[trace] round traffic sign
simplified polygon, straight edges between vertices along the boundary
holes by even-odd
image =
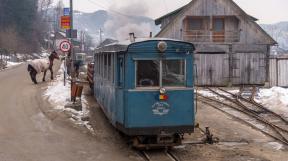
[[[62,41],[60,44],[60,50],[63,52],[67,52],[71,49],[71,45],[69,41]]]

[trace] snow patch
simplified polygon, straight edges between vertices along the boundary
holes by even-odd
[[[224,98],[220,97],[217,95],[208,90],[204,89],[206,90],[198,90],[197,92],[202,95],[206,97],[209,97],[214,98],[220,100],[224,100]],[[215,90],[215,91],[222,95],[229,97],[231,97],[231,95],[227,93],[220,90],[213,89]],[[235,94],[239,93],[239,90],[228,90],[228,92]]]
[[[271,148],[275,150],[282,150],[283,149],[283,145],[277,142],[269,142],[266,146]]]
[[[16,66],[22,64],[22,62],[12,62],[8,61],[7,63],[7,67],[11,67]]]
[[[260,89],[259,93],[258,94],[257,102],[259,102],[265,106],[267,108],[277,113],[282,115],[283,113],[287,118],[288,116],[288,89],[283,88],[279,87],[273,87],[269,89]]]
[[[66,105],[71,102],[70,101],[70,92],[71,86],[70,82],[67,81],[66,86],[64,86],[64,72],[65,66],[64,68],[64,63],[62,63],[57,76],[55,80],[50,82],[47,89],[45,91],[43,95],[46,98],[53,104],[56,110],[59,110],[69,114],[72,117],[70,118],[75,124],[79,125],[84,126],[92,132],[94,132],[93,128],[92,127],[89,123],[89,121],[82,121],[82,117],[83,118],[88,116],[88,108],[86,99],[83,95],[81,99],[82,101],[82,111],[77,111],[71,108],[65,108],[65,104]]]

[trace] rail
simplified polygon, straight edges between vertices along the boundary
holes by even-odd
[[[258,130],[267,135],[287,145],[288,145],[288,130],[273,122],[271,120],[279,119],[279,121],[281,121],[287,125],[287,121],[285,119],[274,112],[266,108],[259,104],[254,101],[248,100],[239,95],[236,95],[222,89],[218,88],[221,91],[227,93],[225,94],[230,94],[231,98],[214,90],[210,88],[206,88],[210,91],[218,96],[219,96],[229,102],[230,103],[225,103],[216,99],[213,99],[199,94],[197,95],[203,99],[199,100],[203,103],[215,108],[227,114],[231,115],[241,121],[244,122],[253,128]],[[222,108],[220,108],[223,106],[228,107],[248,116],[258,122],[267,126],[267,130],[266,131],[254,125],[248,121],[244,119],[235,116],[226,111]],[[269,113],[269,117],[268,116],[261,116],[256,110],[255,112],[255,107],[259,109],[264,110],[265,113]],[[215,105],[208,102],[208,101],[216,103],[221,105],[221,107],[218,107]],[[244,100],[245,104],[239,100]],[[270,116],[270,118],[272,117],[273,119],[268,120]],[[253,107],[254,109],[252,109],[249,105]]]

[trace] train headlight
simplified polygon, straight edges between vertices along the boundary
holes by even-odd
[[[160,88],[160,94],[165,94],[166,93],[166,89],[164,88]]]
[[[167,43],[163,41],[160,41],[157,46],[159,51],[162,53],[164,53],[167,49]]]
[[[168,100],[168,96],[166,94],[166,89],[164,88],[160,88],[160,91],[159,100],[165,101]]]

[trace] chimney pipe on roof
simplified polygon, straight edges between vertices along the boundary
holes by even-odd
[[[129,33],[129,37],[131,42],[135,42],[135,34],[133,33]]]

